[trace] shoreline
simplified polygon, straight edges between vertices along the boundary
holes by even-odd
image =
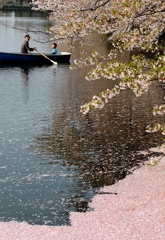
[[[70,214],[71,226],[50,226],[30,225],[25,222],[0,222],[1,240],[47,240],[45,239],[54,240],[132,240],[163,240],[165,235],[165,157],[163,156],[160,162],[156,165],[154,167],[145,165],[137,169],[130,175],[113,185],[101,188],[101,194],[97,194],[89,205],[94,211],[83,213],[77,212],[73,212]]]

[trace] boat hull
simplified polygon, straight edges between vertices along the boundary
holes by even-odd
[[[19,63],[36,64],[47,64],[52,63],[51,61],[47,59],[43,56],[38,53],[32,53],[26,54],[18,53],[14,53],[0,52],[0,63],[12,63],[14,64]],[[70,59],[71,53],[65,52],[61,52],[57,54],[52,54],[44,53],[44,55],[45,55],[52,60],[58,63],[65,63],[69,64],[70,63]]]

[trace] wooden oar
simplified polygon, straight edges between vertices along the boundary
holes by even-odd
[[[36,49],[35,49],[37,52],[50,61],[55,65],[58,65],[58,63],[52,60],[42,53]]]

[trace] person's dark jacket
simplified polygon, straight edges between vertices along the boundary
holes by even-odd
[[[29,47],[29,42],[25,40],[22,45],[21,48],[21,53],[28,53],[28,51],[34,51],[32,50],[34,49]]]

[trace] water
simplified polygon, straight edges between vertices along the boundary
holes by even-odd
[[[0,67],[0,184],[1,188],[0,197],[0,221],[8,221],[12,220],[25,221],[31,224],[62,225],[70,225],[69,215],[70,211],[88,211],[88,203],[95,192],[102,186],[113,184],[124,177],[149,157],[141,151],[145,151],[162,143],[161,133],[151,134],[145,133],[145,128],[148,124],[163,120],[163,117],[153,118],[151,111],[155,103],[164,104],[164,86],[155,82],[148,92],[138,99],[130,90],[123,91],[119,96],[113,98],[103,110],[95,110],[84,116],[79,112],[79,107],[90,100],[93,95],[107,88],[113,88],[115,83],[106,80],[87,82],[84,78],[89,69],[85,68],[71,71],[68,65],[59,65],[57,69],[51,65],[47,66],[34,66]],[[14,12],[0,12],[0,21],[8,25],[12,24],[16,27],[27,26],[32,28],[34,22],[41,30],[51,23],[38,13]],[[22,38],[25,34],[20,31],[0,25],[2,36],[0,40],[0,51],[18,51],[22,42]],[[50,51],[51,44],[43,44],[31,41],[30,45],[36,46],[42,51]],[[105,54],[111,46],[99,43],[98,49]],[[80,58],[80,51],[77,45],[71,59]],[[58,48],[67,52],[69,45],[59,44]],[[49,36],[40,33],[35,37],[49,40]],[[97,47],[100,37],[93,36],[91,40],[95,39],[95,46]],[[120,55],[121,59],[125,57]]]

